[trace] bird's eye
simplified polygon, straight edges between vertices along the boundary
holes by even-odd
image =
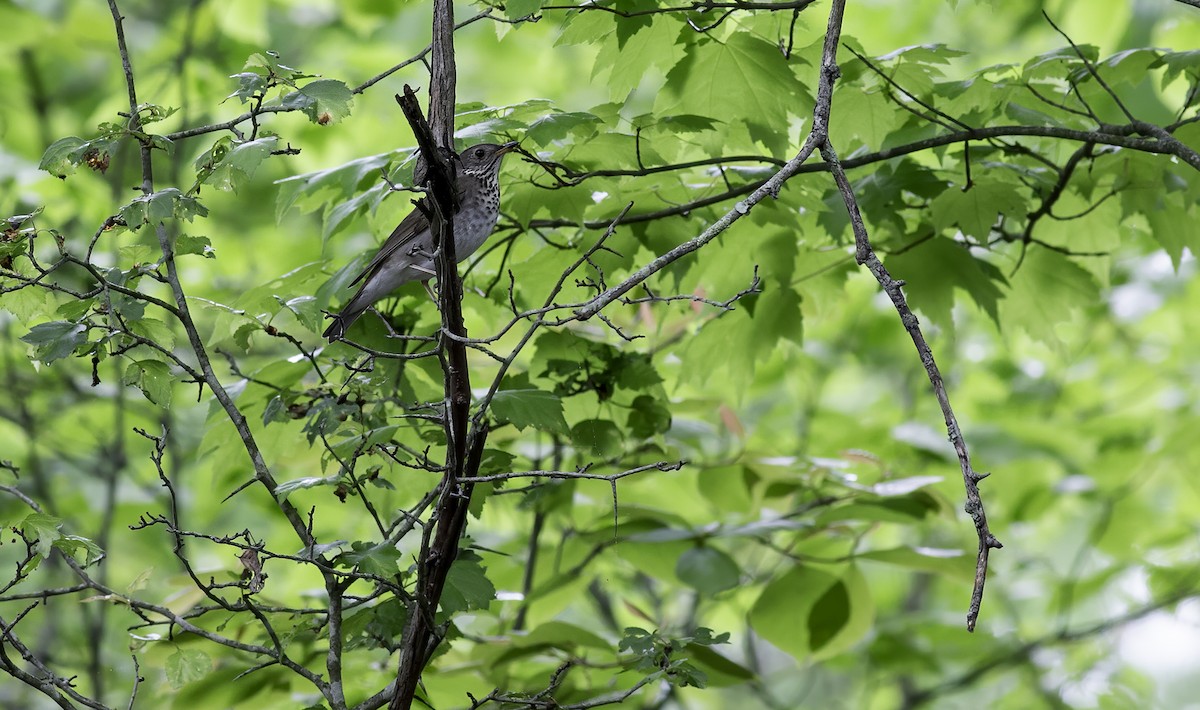
[[[474,157],[481,159],[485,156],[485,151],[481,148],[477,148],[474,152]]]

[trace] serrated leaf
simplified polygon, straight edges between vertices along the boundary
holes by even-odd
[[[300,296],[284,301],[277,298],[286,309],[292,312],[305,327],[314,332],[323,330],[322,323],[324,315],[315,296]]]
[[[630,405],[630,410],[626,424],[633,436],[641,438],[649,438],[668,430],[672,420],[671,411],[654,397],[647,395],[638,395]]]
[[[317,79],[281,98],[283,107],[300,110],[314,122],[323,125],[335,123],[350,115],[353,93],[343,81],[331,79]]]
[[[544,0],[506,0],[504,7],[505,14],[510,19],[518,19],[530,16],[540,10],[543,4]]]
[[[597,116],[584,112],[556,112],[539,119],[529,125],[525,132],[525,137],[538,145],[544,146],[577,132],[591,132],[597,124],[601,122]]]
[[[104,554],[102,548],[90,539],[73,535],[64,535],[52,543],[54,548],[76,560],[76,553],[83,551],[83,566],[89,566],[102,558]]]
[[[338,563],[353,567],[364,573],[390,578],[396,575],[400,570],[399,563],[403,556],[401,552],[393,545],[388,543],[376,544],[360,541],[356,541],[351,544],[351,550],[343,552],[337,559]]]
[[[192,221],[195,216],[206,217],[209,211],[195,197],[183,194],[178,188],[168,188],[146,196],[140,197],[121,208],[120,217],[131,230],[147,223],[152,224],[176,218]]]
[[[84,324],[65,321],[53,321],[34,326],[29,333],[21,337],[22,341],[35,346],[36,350],[36,357],[45,364],[70,356],[76,348],[87,341],[86,334],[87,329]]]
[[[43,558],[48,557],[53,548],[53,544],[64,536],[59,532],[63,524],[62,519],[44,513],[31,513],[24,518],[19,526],[25,536],[35,540],[34,550]]]
[[[240,142],[225,136],[218,140],[211,149],[200,156],[195,163],[198,181],[224,191],[233,191],[253,178],[254,174],[265,159],[270,156],[279,141],[277,136],[268,136],[251,141]]]
[[[569,431],[564,415],[562,401],[558,395],[538,389],[499,390],[491,401],[491,411],[501,421],[512,423],[519,431],[529,427],[552,433],[565,434]]]
[[[58,140],[53,143],[45,150],[39,163],[38,168],[45,171],[58,178],[63,179],[74,172],[78,161],[71,159],[72,154],[85,144],[84,139],[74,136],[69,136]]]
[[[194,236],[186,234],[180,234],[175,238],[174,245],[174,252],[176,256],[183,255],[201,255],[207,258],[212,259],[216,257],[215,252],[208,237],[202,236]]]
[[[458,612],[473,609],[486,609],[496,595],[496,589],[486,575],[479,556],[469,549],[460,552],[449,571],[440,604],[443,613],[452,615]]]
[[[935,227],[940,230],[957,227],[965,234],[975,237],[982,241],[986,239],[1000,215],[1023,216],[1028,209],[1020,192],[1014,184],[1006,182],[980,180],[965,191],[958,189],[948,189],[932,201],[931,208]]]
[[[800,344],[803,338],[803,321],[800,297],[795,290],[784,285],[765,288],[765,293],[752,300],[761,302],[755,304],[751,334],[751,351],[755,360],[765,358],[776,352],[782,340]]]
[[[737,32],[722,43],[709,38],[699,40],[689,48],[688,53],[667,75],[667,87],[676,99],[669,111],[701,115],[726,120],[730,117],[742,117],[749,123],[774,129],[785,123],[788,114],[807,115],[812,111],[812,93],[797,79],[788,62],[774,45],[746,32]],[[769,85],[770,91],[761,90]]]
[[[964,246],[951,239],[938,236],[886,258],[886,265],[895,277],[906,281],[905,292],[914,308],[921,309],[934,322],[943,327],[953,327],[951,313],[954,303],[956,289],[966,292],[995,322],[999,323],[998,303],[1005,294],[1000,287],[1008,285],[1006,279],[994,265],[976,257]]]
[[[143,318],[129,323],[130,331],[151,341],[168,350],[175,346],[175,335],[165,323],[157,319],[151,318]]]
[[[617,24],[617,31],[605,41],[595,60],[593,77],[603,71],[609,71],[608,84],[611,98],[615,101],[623,101],[630,92],[637,88],[651,71],[656,68],[665,73],[673,67],[684,55],[684,48],[676,46],[683,25],[665,15],[645,19],[644,23],[621,22]],[[637,28],[623,33],[626,27]]]
[[[229,76],[238,82],[238,88],[225,99],[236,97],[244,104],[257,95],[261,95],[266,89],[268,77],[266,73],[261,71],[246,71]]]
[[[156,360],[140,360],[132,363],[127,367],[122,379],[123,384],[137,386],[148,400],[164,408],[169,408],[171,403],[174,380],[166,363]]]
[[[572,427],[570,432],[572,443],[576,448],[587,452],[593,456],[605,459],[616,457],[624,451],[624,438],[622,433],[613,421],[601,419],[588,419],[578,423]]]
[[[212,671],[212,660],[207,654],[199,650],[184,648],[180,648],[167,657],[165,665],[166,676],[171,686],[177,690],[188,684],[202,679]]]
[[[1011,292],[1000,304],[1003,321],[1024,329],[1033,337],[1047,343],[1060,342],[1054,330],[1058,324],[1067,321],[1077,309],[1099,306],[1102,302],[1098,285],[1092,275],[1065,255],[1035,245],[1029,247],[1024,260],[1014,276],[1010,278]]]

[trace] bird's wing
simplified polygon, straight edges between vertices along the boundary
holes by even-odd
[[[429,230],[429,223],[422,210],[423,198],[414,209],[399,223],[374,257],[364,269],[349,285],[353,286],[371,274],[390,256],[413,241],[417,236]]]

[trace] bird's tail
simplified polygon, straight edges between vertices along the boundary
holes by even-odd
[[[359,299],[355,296],[339,313],[329,315],[332,321],[328,328],[324,331],[323,336],[332,342],[342,339],[351,325],[357,320],[366,309],[366,306],[358,303]]]

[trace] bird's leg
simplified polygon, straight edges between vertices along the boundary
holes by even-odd
[[[430,279],[425,280],[421,281],[422,285],[427,293],[436,306],[438,302],[438,298],[436,293],[433,288],[430,284]]]

